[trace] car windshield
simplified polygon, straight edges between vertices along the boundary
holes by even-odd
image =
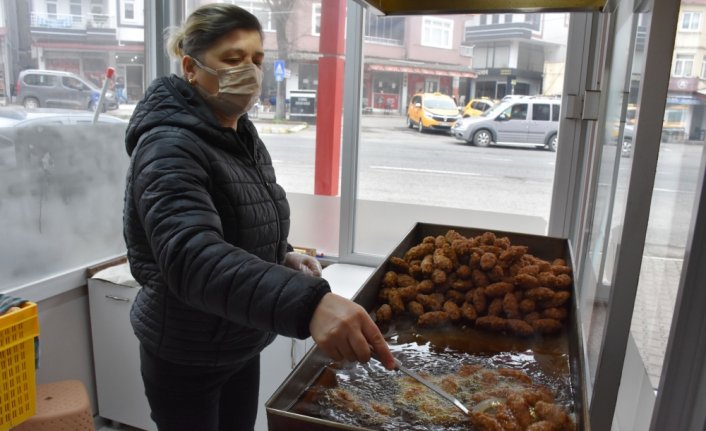
[[[445,98],[433,98],[425,100],[425,107],[429,109],[441,109],[454,110],[458,108],[453,101],[453,100]]]

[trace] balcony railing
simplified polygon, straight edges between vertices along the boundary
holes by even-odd
[[[116,25],[115,15],[97,14],[76,15],[66,14],[54,14],[31,12],[31,27],[59,29],[63,29],[86,30],[95,28],[98,29],[114,29]]]
[[[404,46],[404,40],[374,36],[364,35],[364,41],[367,42],[386,45],[400,46]]]

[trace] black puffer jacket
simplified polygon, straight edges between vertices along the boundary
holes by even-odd
[[[126,146],[131,162],[127,177],[124,213],[124,232],[132,274],[142,286],[131,311],[131,320],[136,335],[146,349],[163,358],[179,363],[201,365],[218,365],[246,360],[258,353],[274,339],[274,333],[300,338],[309,337],[309,320],[322,296],[331,290],[325,280],[300,273],[281,265],[288,248],[289,209],[284,190],[277,184],[270,156],[251,122],[244,116],[238,122],[237,131],[220,126],[202,97],[180,77],[156,79],[136,108],[126,132]]]

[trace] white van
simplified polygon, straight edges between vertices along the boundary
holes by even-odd
[[[560,99],[544,97],[529,97],[525,96],[500,103],[480,116],[461,119],[455,123],[451,131],[455,138],[483,147],[494,144],[522,145],[545,148],[551,151],[556,151],[559,122],[560,106]]]

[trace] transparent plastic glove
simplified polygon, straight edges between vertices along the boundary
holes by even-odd
[[[286,254],[283,264],[288,267],[307,274],[320,277],[322,273],[322,268],[318,260],[311,256],[295,252],[290,252]]]

